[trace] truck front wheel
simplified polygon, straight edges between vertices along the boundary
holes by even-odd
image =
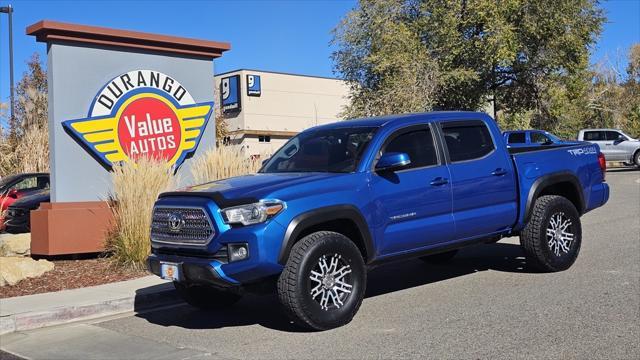
[[[233,305],[240,300],[241,295],[233,292],[220,290],[211,287],[199,285],[194,285],[190,286],[179,282],[174,282],[174,286],[182,299],[190,305],[203,310],[212,310]]]
[[[581,245],[581,224],[579,214],[574,205],[567,199],[561,196],[551,195],[546,195],[538,198],[535,203],[531,217],[520,236],[520,241],[527,257],[535,266],[544,271],[554,272],[568,269],[576,261]]]
[[[286,265],[278,280],[278,294],[281,303],[292,320],[299,325],[316,330],[325,330],[341,326],[350,322],[360,307],[364,296],[366,285],[366,270],[362,256],[359,250],[351,240],[341,234],[327,231],[318,231],[303,238],[293,246]]]

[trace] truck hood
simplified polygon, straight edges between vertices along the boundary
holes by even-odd
[[[261,173],[242,176],[225,179],[188,187],[174,192],[163,193],[159,197],[180,196],[200,196],[212,198],[222,207],[251,202],[267,198],[273,193],[285,189],[290,190],[301,185],[315,182],[320,183],[329,178],[347,175],[340,173]]]
[[[38,191],[31,192],[15,201],[10,207],[14,208],[31,209],[35,209],[43,202],[50,202],[50,190],[40,190]]]

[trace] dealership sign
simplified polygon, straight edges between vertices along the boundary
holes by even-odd
[[[134,70],[121,75],[108,82],[98,93],[91,104],[86,118],[63,121],[62,125],[68,134],[106,168],[110,169],[114,163],[145,157],[165,160],[169,164],[177,167],[196,150],[213,108],[213,102],[196,103],[191,95],[178,81],[163,73],[150,70]]]

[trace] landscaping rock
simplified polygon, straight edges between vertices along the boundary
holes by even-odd
[[[0,234],[0,256],[30,256],[31,234],[29,233],[24,233],[22,234]]]
[[[25,278],[38,277],[48,271],[53,270],[54,266],[52,262],[43,259],[36,261],[29,257],[0,257],[0,286],[10,285],[14,285]]]

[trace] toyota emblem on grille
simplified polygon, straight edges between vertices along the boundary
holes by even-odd
[[[169,230],[173,232],[179,232],[183,227],[185,223],[185,221],[181,213],[170,213],[168,217]]]

